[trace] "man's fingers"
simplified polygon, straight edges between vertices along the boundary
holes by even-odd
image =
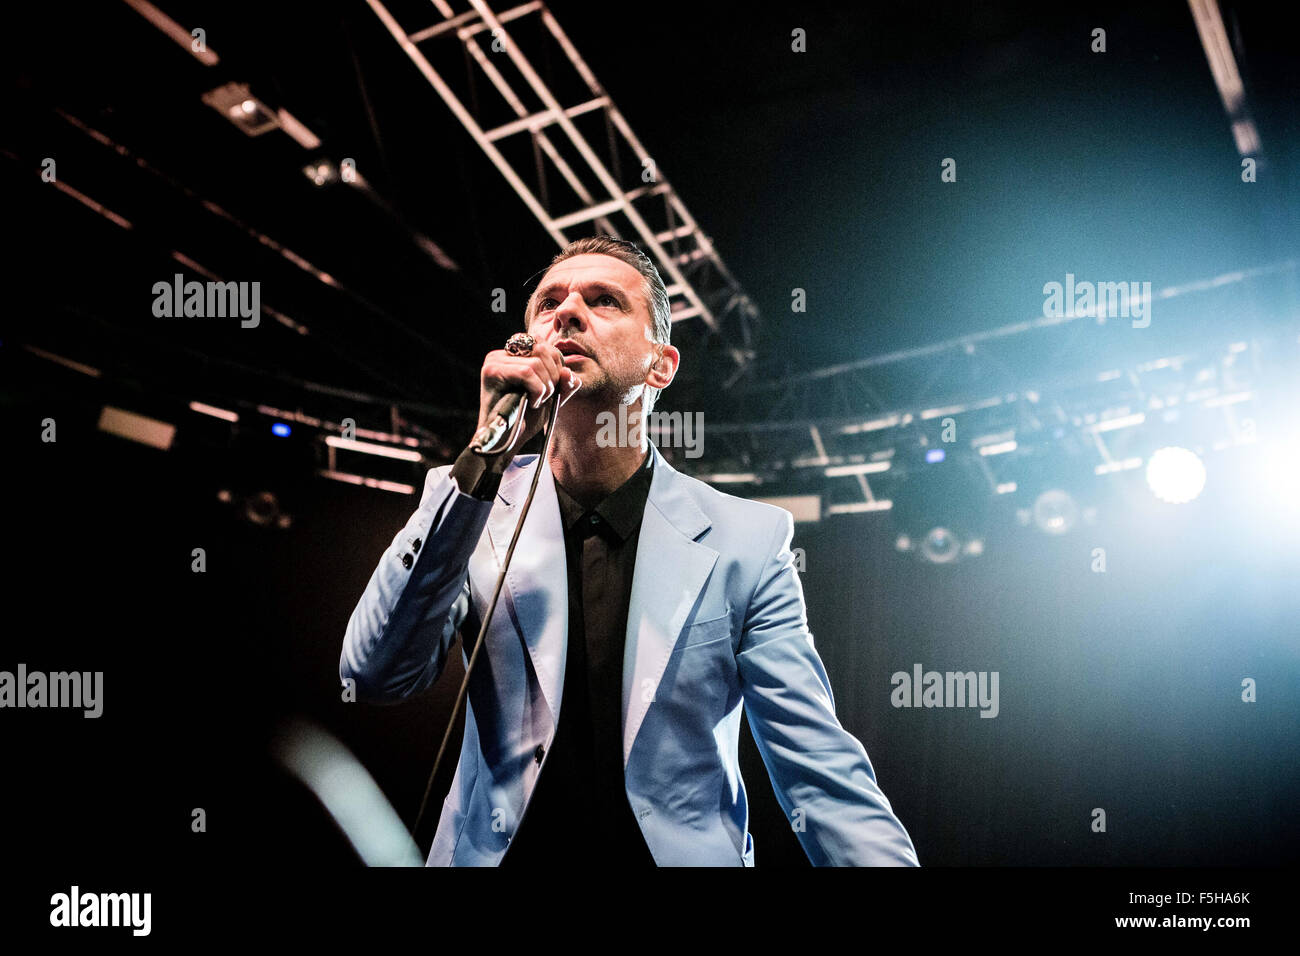
[[[491,351],[486,358],[481,373],[481,394],[480,415],[484,420],[503,394],[522,391],[526,397],[525,412],[531,421],[536,410],[541,408],[558,390],[561,395],[561,404],[576,391],[580,384],[564,362],[564,356],[553,346],[538,342],[531,355],[523,356],[512,355],[504,349]]]
[[[530,397],[535,398],[540,394],[543,399],[553,392],[555,384],[560,378],[564,369],[562,363],[554,366],[550,356],[511,356],[507,353],[502,352],[499,359],[484,369],[484,386],[492,390],[510,391],[512,386],[524,385],[528,389]],[[539,391],[535,394],[532,387],[536,383]]]
[[[560,380],[563,369],[562,364],[557,366],[552,360],[552,356],[545,354],[537,354],[522,358],[523,366],[531,372],[531,376],[539,381],[543,387],[540,396],[533,395],[535,400],[534,405],[539,405],[549,398],[554,392],[556,384]]]
[[[534,358],[540,375],[549,386],[545,397],[549,398],[562,376],[563,367],[562,363],[558,364],[553,360],[555,355],[546,352]]]
[[[576,392],[580,388],[582,383],[580,378],[570,370],[566,369],[567,375],[564,381],[564,389],[561,399],[561,406],[567,402]]]
[[[530,368],[525,379],[531,406],[535,408],[540,406],[549,396],[553,390],[553,386],[546,378],[544,373],[535,368]]]
[[[542,343],[535,347],[535,355],[539,354],[551,369],[551,379],[557,381],[561,378],[565,368],[563,354],[559,352],[557,348],[552,345]]]

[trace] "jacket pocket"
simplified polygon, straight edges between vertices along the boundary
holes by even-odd
[[[684,630],[677,644],[675,649],[693,648],[729,639],[731,635],[731,625],[730,608],[727,613],[717,618],[693,624]]]

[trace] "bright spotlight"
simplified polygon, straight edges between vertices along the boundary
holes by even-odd
[[[1190,450],[1179,447],[1167,447],[1157,450],[1149,459],[1146,475],[1151,490],[1159,499],[1172,504],[1186,503],[1196,498],[1204,487],[1206,480],[1206,470],[1200,458]]]
[[[921,543],[920,550],[923,557],[930,562],[937,564],[949,563],[956,560],[961,553],[962,545],[960,540],[948,529],[941,527],[937,527],[930,530]]]
[[[331,161],[327,159],[323,159],[308,164],[303,167],[303,173],[319,187],[337,180],[337,172]]]

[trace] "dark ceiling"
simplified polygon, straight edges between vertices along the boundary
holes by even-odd
[[[1228,123],[1186,4],[808,4],[780,6],[672,2],[623,7],[556,1],[549,6],[763,315],[757,363],[729,393],[716,387],[731,370],[696,327],[678,327],[686,365],[665,406],[707,407],[724,421],[760,418],[750,386],[801,370],[987,329],[1040,311],[1043,284],[1070,272],[1172,285],[1287,258],[1295,249],[1297,120],[1294,45],[1269,4],[1223,6],[1264,148],[1260,184],[1244,188]],[[10,241],[7,336],[85,362],[161,396],[256,402],[382,423],[390,401],[442,436],[475,408],[478,358],[517,326],[528,282],[557,248],[361,0],[292,4],[164,0],[158,5],[185,27],[201,26],[221,63],[208,69],[124,3],[46,4],[14,14],[7,34],[0,156]],[[308,332],[274,321],[250,336],[229,325],[168,322],[151,316],[152,285],[180,270],[175,251],[223,278],[262,281],[264,303]],[[280,132],[249,139],[199,98],[228,81],[246,82],[263,101],[289,110],[323,140],[308,151]],[[349,188],[313,185],[301,168],[315,157],[354,158],[379,202]],[[493,93],[448,41],[441,64],[484,111]],[[55,157],[60,181],[130,222],[127,230],[38,178],[43,158]],[[439,20],[429,3],[407,0],[389,5],[409,29]],[[258,239],[262,234],[334,279],[328,285]],[[913,370],[881,383],[882,403],[908,391]],[[958,183],[940,183],[942,158],[958,159]],[[1089,51],[1092,28],[1107,29],[1107,53]],[[456,266],[448,269],[416,241],[423,234]],[[790,312],[794,288],[807,291],[808,312]],[[806,30],[807,53],[791,52],[792,29]],[[491,311],[496,288],[506,289],[506,313]],[[558,76],[565,64],[538,62],[542,76]]]

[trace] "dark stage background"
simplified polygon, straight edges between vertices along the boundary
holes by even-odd
[[[831,679],[840,720],[866,747],[883,788],[914,839],[922,865],[1280,865],[1296,858],[1297,661],[1298,565],[1293,539],[1270,534],[1270,516],[1250,501],[1207,497],[1156,514],[1140,499],[1113,498],[1095,525],[1056,539],[1003,520],[980,561],[935,567],[896,552],[892,524],[869,517],[796,528],[811,626]],[[286,475],[277,485],[295,522],[277,533],[236,521],[214,493],[233,473],[183,449],[160,453],[94,431],[97,406],[78,394],[82,377],[3,351],[5,441],[38,410],[59,420],[59,440],[5,470],[8,611],[10,655],[34,668],[104,670],[105,716],[13,710],[8,759],[21,769],[21,810],[9,839],[18,853],[122,865],[355,865],[353,853],[317,803],[263,756],[275,720],[306,715],[334,732],[358,755],[408,824],[413,821],[461,673],[459,656],[429,694],[394,708],[341,702],[336,666],[346,621],[379,556],[410,513],[413,498]],[[890,674],[930,668],[1000,672],[999,715],[985,720],[976,709],[892,708]],[[746,729],[742,753],[758,867],[806,867]],[[1259,702],[1242,704],[1240,681],[1257,678]],[[204,807],[209,832],[191,834],[189,812]],[[207,573],[189,571],[193,547],[207,549]],[[450,759],[431,799],[438,807],[455,765]],[[1107,833],[1089,830],[1095,807],[1106,809]],[[1106,548],[1107,570],[1092,571],[1096,547]]]
[[[1003,941],[1037,917],[1048,939],[1110,924],[1132,890],[1251,890],[1266,866],[1280,883],[1300,852],[1300,104],[1295,33],[1285,4],[1223,0],[1219,61],[1230,56],[1242,89],[1224,94],[1187,1],[740,4],[663,0],[651,6],[555,0],[547,5],[642,145],[616,149],[607,116],[591,109],[579,125],[618,181],[610,192],[553,127],[548,131],[593,196],[641,194],[647,158],[699,227],[664,244],[722,321],[718,331],[690,315],[672,328],[684,365],[657,408],[703,417],[703,457],[660,445],[676,466],[745,497],[816,497],[821,522],[795,525],[809,618],[843,725],[865,744],[884,792],[915,842],[922,870],[793,874],[808,865],[746,728],[740,744],[759,874],[651,874],[669,902],[746,894],[719,922],[727,931],[843,912],[849,940],[887,927],[911,947],[947,930]],[[411,825],[462,673],[459,653],[431,691],[395,708],[343,702],[336,667],[347,620],[377,561],[418,498],[321,478],[329,438],[350,418],[371,441],[419,448],[421,466],[355,453],[336,470],[420,486],[424,466],[452,460],[469,437],[483,355],[519,328],[530,280],[559,247],[364,1],[156,0],[182,42],[129,2],[9,4],[0,43],[0,500],[5,504],[0,669],[103,671],[104,711],[0,710],[0,855],[10,882],[0,899],[0,941],[49,926],[50,895],[70,888],[152,891],[159,931],[255,937],[258,904],[291,942],[313,930],[373,929],[407,910],[429,931],[446,900],[460,923],[479,901],[489,930],[594,930],[616,911],[573,914],[602,890],[638,907],[621,929],[647,926],[642,887],[564,866],[528,896],[564,895],[515,914],[508,875],[368,872],[318,799],[276,766],[267,745],[285,718],[310,719],[342,741]],[[155,316],[153,286],[177,275],[258,285],[261,323]],[[1151,285],[1146,325],[1046,315],[1045,284],[1071,279]],[[893,707],[892,674],[922,670],[997,673],[1000,709]],[[426,52],[485,130],[516,118],[452,32],[428,40]],[[551,218],[588,208],[540,156],[539,140],[516,132],[498,142]],[[1207,484],[1185,505],[1159,502],[1138,466],[1171,445],[1197,450]],[[536,17],[519,17],[510,29],[566,107],[592,96]],[[177,425],[168,452],[109,436],[96,426],[106,405]],[[241,99],[217,109],[204,100],[231,83],[308,129],[317,146],[277,125],[250,136]],[[1028,513],[1046,490],[1078,503],[1068,534],[1046,534]],[[952,528],[969,550],[954,564],[925,563],[913,547],[934,527]],[[243,509],[258,492],[274,492],[288,527],[254,527]],[[439,20],[429,0],[385,0],[409,31]],[[425,855],[455,764],[447,759],[418,842]],[[1290,911],[1291,892],[1240,909]],[[182,40],[205,29],[211,63]],[[1187,879],[1138,867],[1200,867]],[[774,906],[751,895],[767,879]],[[565,238],[598,231],[584,219]]]

